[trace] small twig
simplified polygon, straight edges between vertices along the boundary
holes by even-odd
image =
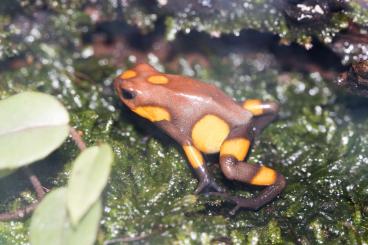
[[[85,150],[87,148],[86,145],[81,136],[76,130],[75,128],[71,127],[70,128],[70,134],[73,140],[77,146],[81,151]]]
[[[74,77],[79,80],[83,79],[87,81],[94,82],[95,82],[91,77],[84,73],[80,72],[74,71]]]
[[[40,201],[45,195],[45,191],[41,183],[37,177],[37,176],[33,174],[33,173],[28,167],[24,167],[23,170],[25,173],[29,178],[32,185],[36,192],[38,200]]]
[[[26,168],[23,168],[24,173],[27,175],[32,185],[36,192],[38,201],[29,205],[25,207],[12,212],[8,212],[0,213],[0,221],[4,221],[15,220],[21,219],[29,215],[37,207],[39,203],[45,195],[45,192],[40,181],[39,180],[36,175],[33,174],[29,168],[25,167]]]
[[[38,205],[39,202],[37,202],[27,206],[24,208],[19,209],[13,212],[8,212],[0,213],[0,221],[6,221],[22,219],[23,218],[30,214]]]
[[[346,34],[340,34],[339,37],[340,40],[345,41],[356,43],[368,44],[368,37],[367,35],[357,34],[350,34],[352,35]]]

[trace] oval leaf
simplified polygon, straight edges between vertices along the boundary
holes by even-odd
[[[35,211],[32,217],[30,228],[30,238],[31,244],[36,245],[48,245],[52,240],[52,244],[59,245],[63,245],[63,239],[65,232],[68,228],[67,222],[66,201],[66,188],[59,188],[47,194],[43,201],[39,205]]]
[[[30,229],[30,241],[32,245],[47,245],[51,244],[58,245],[93,245],[96,237],[102,212],[102,204],[101,199],[98,199],[87,212],[83,219],[79,223],[77,226],[72,226],[67,214],[66,201],[66,188],[59,188],[49,193],[37,208],[32,218]]]
[[[10,97],[0,102],[0,169],[14,169],[45,157],[61,145],[68,135],[69,127],[69,116],[67,111],[59,101],[50,95],[36,92],[25,92]]]
[[[77,226],[73,227],[70,231],[69,235],[67,236],[67,240],[66,244],[71,245],[76,245],[74,244],[83,245],[93,245],[96,239],[99,226],[99,222],[101,218],[102,214],[102,202],[99,198],[91,207],[86,214],[80,221]]]
[[[111,147],[106,144],[102,144],[104,145],[91,147],[85,150],[81,153],[73,164],[68,186],[67,195],[67,207],[73,224],[77,224],[86,212],[99,197],[107,182],[113,160],[113,153]]]

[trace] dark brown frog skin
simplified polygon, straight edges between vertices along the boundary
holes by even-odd
[[[262,101],[258,99],[250,99],[240,103],[236,102],[215,86],[183,76],[160,73],[148,64],[140,64],[124,72],[114,80],[114,85],[121,101],[134,112],[150,121],[160,128],[181,145],[187,157],[199,180],[199,184],[195,192],[196,194],[213,190],[212,194],[227,198],[237,204],[231,213],[235,213],[238,208],[258,209],[275,198],[284,188],[286,184],[285,178],[275,170],[261,165],[251,164],[244,162],[249,150],[254,135],[274,119],[278,111],[278,105],[273,102]],[[264,190],[257,196],[250,198],[233,197],[225,192],[224,188],[217,184],[207,168],[202,153],[206,154],[219,153],[221,170],[228,179],[235,180],[254,185],[266,186]]]

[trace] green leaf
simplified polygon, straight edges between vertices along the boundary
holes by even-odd
[[[77,226],[72,226],[67,214],[66,203],[66,188],[59,188],[49,193],[37,208],[32,218],[30,229],[30,241],[32,245],[47,245],[51,244],[56,245],[90,245],[94,244],[102,212],[102,205],[100,199],[95,202],[84,217]]]
[[[43,245],[49,244],[52,240],[52,244],[57,245],[62,245],[65,231],[69,229],[69,225],[67,223],[66,200],[66,188],[59,188],[47,194],[43,201],[39,205],[35,211],[33,215],[30,227],[30,238],[31,244],[36,245]]]
[[[45,157],[61,145],[68,135],[69,127],[69,116],[67,111],[59,101],[50,95],[36,92],[25,92],[10,97],[1,101],[0,102],[0,169],[14,169]]]
[[[102,212],[102,202],[99,198],[91,207],[86,214],[81,220],[77,226],[73,228],[67,237],[68,238],[66,244],[71,245],[76,245],[74,244],[83,245],[92,245],[96,239],[97,234],[99,225],[99,222],[101,218]]]
[[[111,147],[106,144],[102,144],[104,145],[91,147],[83,151],[78,157],[74,163],[72,169],[68,185],[67,196],[67,206],[73,224],[77,224],[86,212],[99,197],[107,182],[113,160],[113,153]]]

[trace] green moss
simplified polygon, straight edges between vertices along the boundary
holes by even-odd
[[[359,3],[359,1],[351,1],[350,5],[353,10],[348,13],[349,17],[356,23],[360,25],[364,26],[368,24],[368,18],[367,7],[367,3],[361,2],[363,3]]]
[[[229,216],[228,212],[234,205],[212,197],[192,195],[197,183],[179,146],[142,119],[138,118],[121,105],[111,89],[112,78],[116,75],[118,68],[103,61],[83,56],[80,44],[78,24],[74,22],[70,26],[60,23],[68,16],[81,16],[73,20],[84,25],[85,21],[82,13],[64,15],[62,6],[59,15],[51,19],[51,27],[55,28],[55,39],[35,41],[28,50],[19,45],[19,52],[26,52],[33,56],[33,61],[21,69],[1,71],[0,99],[24,90],[37,90],[55,95],[67,106],[72,118],[72,125],[83,131],[83,136],[88,145],[109,142],[113,147],[116,158],[110,181],[105,193],[104,213],[99,239],[100,243],[106,239],[144,236],[143,242],[162,244],[209,244],[224,241],[231,241],[235,244],[292,244],[297,243],[358,244],[368,240],[368,210],[366,206],[368,199],[368,133],[368,122],[367,101],[358,101],[352,97],[337,97],[318,74],[302,75],[294,73],[282,73],[262,60],[231,59],[231,55],[222,57],[209,56],[212,65],[208,69],[198,66],[191,70],[196,77],[217,85],[230,95],[240,101],[249,98],[259,98],[279,101],[282,105],[279,119],[269,126],[257,140],[248,161],[255,163],[262,163],[278,170],[287,178],[288,186],[278,199],[257,212],[242,210],[235,216]],[[79,153],[74,144],[69,139],[61,148],[43,162],[38,162],[34,166],[43,183],[50,188],[64,184],[67,179],[70,161]],[[248,18],[227,26],[232,32],[246,27],[278,33],[283,37],[308,39],[311,33],[307,30],[288,35],[289,29],[279,12],[269,16],[270,6],[264,8],[265,0],[251,3],[265,13],[261,23],[250,13]],[[24,202],[33,200],[29,190],[28,180],[19,173],[8,178],[24,180],[22,186],[15,189],[1,190],[6,197],[1,200],[1,210],[14,209]],[[21,222],[5,222],[0,224],[0,244],[22,244],[27,242],[27,231],[29,219]],[[233,194],[251,196],[259,190],[245,185],[225,180],[215,162],[210,168],[218,178]],[[188,26],[193,29],[195,25],[206,31],[220,31],[226,22],[211,24],[177,19],[174,15],[167,22],[179,24],[178,30]],[[344,23],[346,15],[336,15],[337,22]],[[276,21],[280,23],[276,29],[268,24]],[[331,29],[331,34],[338,30],[342,26]],[[240,13],[235,13],[234,20],[239,19]],[[184,70],[173,70],[180,75]]]
[[[174,142],[157,133],[155,129],[126,110],[115,106],[116,98],[101,95],[101,84],[92,90],[70,86],[60,99],[71,108],[72,124],[83,131],[85,140],[90,144],[106,141],[112,145],[117,157],[106,194],[104,213],[102,239],[108,239],[124,236],[136,236],[147,235],[146,241],[158,243],[190,243],[218,241],[225,237],[236,243],[258,241],[258,244],[281,244],[298,240],[346,242],[360,241],[367,236],[366,227],[368,223],[363,203],[367,201],[366,156],[368,139],[366,119],[361,116],[357,117],[344,101],[339,101],[315,73],[309,77],[291,74],[287,77],[280,75],[275,69],[259,70],[253,61],[243,61],[242,65],[235,69],[228,63],[219,62],[210,70],[198,70],[196,74],[201,74],[220,86],[228,93],[239,100],[256,97],[280,101],[282,105],[280,119],[267,128],[255,144],[255,148],[250,157],[249,162],[263,163],[277,169],[288,178],[288,186],[281,197],[271,204],[257,212],[243,210],[233,217],[227,216],[232,204],[212,198],[198,197],[192,195],[197,183],[191,172],[181,151]],[[97,94],[96,109],[82,109],[72,101],[76,97],[85,98]],[[223,182],[233,193],[248,196],[252,193],[243,185]],[[20,87],[35,86],[27,83],[33,75],[25,72],[20,82],[13,84]],[[63,154],[70,154],[70,160],[76,153],[73,143],[69,141],[63,150]],[[217,168],[212,168],[221,181],[225,181]],[[56,91],[45,83],[42,88]],[[88,108],[89,101],[81,104]],[[70,98],[71,90],[76,92]],[[59,175],[63,180],[66,175]],[[149,136],[153,131],[155,136]],[[62,180],[56,180],[61,185]]]
[[[28,233],[27,231],[29,226],[28,222],[24,223],[25,222],[0,222],[0,243],[3,244],[23,244],[27,243],[28,239]]]

